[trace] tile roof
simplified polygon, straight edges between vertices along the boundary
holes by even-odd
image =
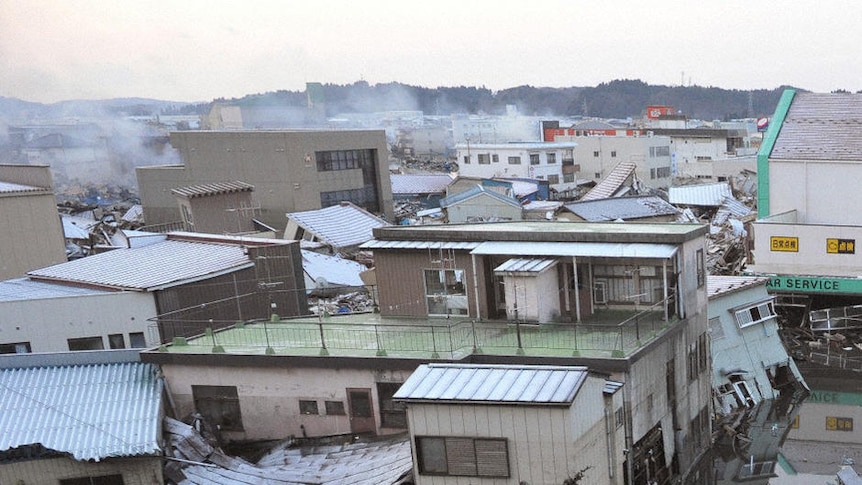
[[[726,199],[735,200],[731,190],[729,184],[725,182],[718,183],[698,184],[668,187],[668,199],[671,204],[682,205],[717,207],[723,205]]]
[[[390,174],[393,195],[422,194],[445,193],[446,189],[453,180],[450,176],[443,174]]]
[[[0,370],[0,452],[24,446],[39,444],[48,449],[69,454],[76,460],[100,460],[105,458],[159,454],[162,385],[154,365],[135,362],[121,363],[44,367],[10,368]]]
[[[636,169],[636,164],[632,162],[621,162],[611,170],[609,174],[579,200],[583,201],[607,198],[613,196],[634,173]]]
[[[240,181],[233,181],[229,182],[218,182],[180,187],[170,190],[175,195],[190,198],[214,195],[249,191],[250,192],[254,190],[254,186]]]
[[[729,276],[718,275],[707,275],[707,294],[710,299],[719,296],[744,289],[760,285],[765,285],[770,278],[766,277]]]
[[[393,398],[397,400],[437,402],[463,402],[489,404],[512,404],[519,403],[561,405],[570,405],[587,376],[587,367],[574,366],[506,365],[456,364],[423,364],[417,368],[395,394]]]
[[[384,220],[350,203],[344,203],[317,210],[290,213],[286,216],[304,229],[334,248],[342,248],[360,244],[373,239],[372,229],[376,228],[391,225]]]
[[[564,205],[566,209],[585,220],[590,222],[613,221],[618,219],[627,220],[663,216],[676,215],[681,212],[671,204],[656,196],[637,196],[635,197],[614,197],[576,202]]]
[[[59,283],[45,282],[33,280],[26,278],[17,278],[4,281],[0,281],[0,302],[11,301],[37,299],[43,299],[92,295],[101,295],[113,293],[113,291],[65,285]]]
[[[241,245],[216,244],[168,239],[164,241],[140,247],[117,249],[32,271],[27,274],[34,279],[65,281],[118,289],[149,291],[215,276],[252,266],[253,262],[249,260]]]
[[[824,160],[862,160],[862,94],[838,93],[833,94],[811,93],[797,93],[793,99],[769,157],[777,159]]]

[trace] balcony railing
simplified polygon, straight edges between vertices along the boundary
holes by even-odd
[[[602,310],[583,323],[517,323],[502,321],[411,319],[384,318],[375,313],[358,313],[327,317],[306,317],[286,320],[239,323],[220,329],[207,328],[204,334],[189,338],[175,337],[171,345],[160,346],[161,351],[184,353],[217,352],[251,354],[374,356],[458,359],[474,354],[554,356],[625,357],[656,337],[660,332],[678,321],[675,317],[666,318],[664,301],[640,311]],[[170,322],[176,335],[181,331],[182,322]],[[187,322],[200,328],[200,323]],[[151,330],[158,333],[155,324]]]

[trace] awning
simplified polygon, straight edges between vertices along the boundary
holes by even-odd
[[[540,273],[556,264],[557,260],[553,259],[539,258],[511,258],[493,270],[496,273]]]
[[[669,259],[677,253],[677,246],[668,244],[644,243],[609,243],[563,242],[525,242],[503,241],[490,241],[479,244],[470,254],[483,255],[543,256],[631,258],[650,258]]]

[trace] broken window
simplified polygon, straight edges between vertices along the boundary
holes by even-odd
[[[739,328],[744,328],[767,320],[775,316],[774,305],[773,300],[770,300],[758,303],[758,304],[735,310],[735,316]]]
[[[509,477],[508,449],[506,439],[483,438],[445,437],[416,437],[416,447],[418,455],[419,474],[458,476],[500,477]]]
[[[243,431],[243,426],[238,395],[236,386],[220,386],[192,385],[192,392],[196,410],[201,414],[211,419],[221,430],[230,431]]]
[[[125,349],[125,343],[123,334],[108,334],[109,345],[111,349]]]
[[[429,315],[468,315],[467,299],[464,276],[464,270],[455,269],[453,270],[425,270],[425,278],[426,298]]]
[[[317,401],[313,400],[299,400],[299,408],[300,414],[309,415],[315,415],[319,414]]]

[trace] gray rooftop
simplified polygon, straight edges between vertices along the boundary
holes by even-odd
[[[717,182],[719,183],[698,184],[668,187],[668,199],[671,204],[714,207],[723,205],[727,199],[734,199],[729,184],[725,182]]]
[[[475,403],[488,404],[527,404],[570,405],[587,376],[587,367],[575,366],[510,365],[448,364],[423,364],[418,367],[395,394],[394,399],[410,401]]]
[[[637,167],[635,163],[631,162],[621,162],[611,170],[609,174],[579,200],[585,201],[608,198],[614,195],[634,173]]]
[[[487,189],[484,185],[475,185],[469,189],[446,197],[440,200],[440,207],[443,208],[449,207],[483,195],[507,204],[517,207],[521,206],[517,199],[500,193],[496,191]]]
[[[33,280],[26,278],[17,278],[4,281],[0,281],[0,302],[23,300],[86,296],[91,295],[103,295],[115,293],[112,291],[66,285],[59,283],[45,282]]]
[[[254,190],[254,186],[240,181],[231,181],[229,182],[218,182],[180,187],[170,190],[174,195],[191,198],[239,192],[250,192]]]
[[[710,299],[737,291],[761,285],[766,285],[769,279],[768,277],[727,276],[717,275],[707,275],[707,292]]]
[[[390,174],[393,195],[418,194],[424,194],[445,193],[446,189],[453,180],[450,176],[443,174]]]
[[[778,159],[819,160],[862,160],[862,94],[839,93],[833,94],[809,93],[798,93],[794,96],[769,158]]]
[[[372,239],[372,229],[389,225],[386,221],[350,203],[344,203],[317,210],[290,213],[286,216],[298,225],[318,238],[335,248],[347,247],[357,245]]]
[[[160,454],[159,431],[162,386],[155,365],[128,362],[124,363],[45,367],[9,368],[0,370],[0,452],[38,443],[48,449],[69,454],[76,460],[99,460],[103,458]]]
[[[34,193],[39,193],[50,192],[49,190],[44,188],[8,182],[0,181],[0,194]]]
[[[657,196],[639,196],[635,197],[615,197],[570,203],[563,206],[568,210],[583,219],[590,222],[613,221],[619,219],[626,220],[675,215],[680,213],[679,209]]]
[[[107,288],[150,291],[229,273],[253,265],[241,246],[176,240],[167,240],[141,247],[117,249],[32,271],[27,274],[36,279],[72,282]]]

